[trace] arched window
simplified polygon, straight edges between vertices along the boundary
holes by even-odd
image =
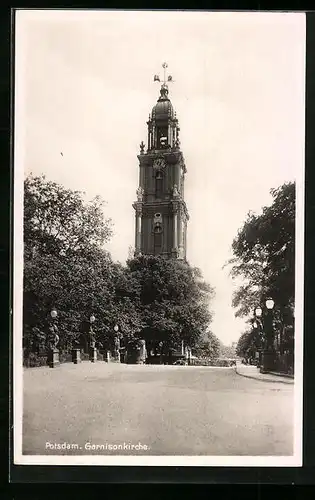
[[[162,149],[168,146],[168,128],[166,127],[158,127],[157,132],[157,140],[158,144],[157,145],[158,149]]]
[[[163,175],[161,171],[157,171],[155,177],[155,192],[156,198],[161,198],[163,191]]]
[[[157,255],[161,253],[162,251],[162,226],[160,223],[156,223],[154,229],[154,254]]]

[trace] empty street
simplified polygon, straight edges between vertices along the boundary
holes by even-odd
[[[78,365],[68,363],[52,369],[46,367],[25,369],[24,377],[23,454],[40,455],[84,454],[89,455],[101,454],[194,455],[279,455],[293,455],[293,401],[294,385],[255,380],[238,375],[233,368],[138,365],[131,365],[82,362]]]

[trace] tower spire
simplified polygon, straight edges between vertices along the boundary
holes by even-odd
[[[166,70],[168,66],[168,65],[165,61],[162,65],[162,66],[164,70],[164,79],[163,83],[166,84]]]
[[[183,155],[180,148],[178,120],[171,102],[168,96],[168,83],[173,81],[171,75],[167,71],[168,66],[166,62],[162,64],[163,72],[163,78],[156,74],[153,80],[161,83],[160,95],[150,114],[147,122],[148,130],[148,146],[146,151],[143,143],[140,144],[139,165],[139,184],[137,192],[137,200],[133,205],[135,212],[135,242],[136,254],[151,255],[161,255],[171,258],[186,259],[187,224],[189,219],[189,215],[184,198],[184,188],[186,169]]]
[[[161,93],[162,91],[162,90],[167,89],[168,91],[168,83],[173,82],[173,80],[172,75],[168,74],[167,76],[167,71],[168,65],[165,61],[162,65],[163,71],[163,81],[161,81],[160,76],[157,74],[154,75],[154,81],[157,81],[163,84],[161,86]]]

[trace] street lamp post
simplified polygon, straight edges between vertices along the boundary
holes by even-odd
[[[115,354],[115,358],[118,363],[120,363],[120,343],[119,332],[119,328],[117,324],[114,327],[115,336],[114,336]]]
[[[59,351],[57,348],[59,341],[58,328],[55,322],[58,315],[57,311],[55,307],[53,307],[50,313],[51,318],[48,329],[48,364],[52,369],[60,364],[59,355]]]
[[[72,349],[72,361],[74,364],[78,364],[81,363],[81,351],[79,345],[78,347],[79,342],[77,341],[75,341],[73,346]]]
[[[264,345],[263,344],[263,340],[264,330],[262,320],[262,312],[263,314],[262,308],[259,306],[254,310],[255,320],[253,324],[253,327],[258,330],[259,336],[259,369],[262,365],[262,361],[263,349]]]
[[[259,324],[257,320],[255,320],[252,325],[253,327],[254,333],[255,335],[253,341],[254,339],[255,355],[255,361],[257,364],[255,365],[259,367],[261,362],[261,354],[260,337],[260,333]],[[259,342],[257,342],[257,336],[259,336]],[[258,357],[258,361],[257,363],[257,359]],[[257,345],[258,343],[258,347]]]
[[[94,331],[92,326],[96,319],[94,315],[92,314],[90,317],[89,339],[90,347],[90,361],[94,363],[95,362],[97,361],[97,357],[96,344]]]
[[[104,339],[103,343],[104,347],[104,361],[108,363],[110,363],[111,359],[111,349],[110,342],[107,335],[106,335],[104,331]]]
[[[263,315],[262,323],[264,335],[264,345],[262,357],[262,361],[261,372],[266,373],[273,370],[275,361],[274,341],[273,320],[273,314],[274,302],[272,298],[268,298],[265,302],[264,315],[261,307],[257,307],[255,311],[256,318],[260,321],[260,319]]]

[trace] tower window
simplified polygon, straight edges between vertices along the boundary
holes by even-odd
[[[154,254],[157,255],[161,253],[162,251],[162,227],[159,225],[157,225],[154,230]]]
[[[159,147],[163,148],[167,146],[168,140],[168,128],[166,127],[159,127],[158,130],[157,138],[158,142],[158,149]]]
[[[161,171],[157,171],[155,178],[155,194],[157,198],[160,198],[162,196],[163,188],[163,175]]]

